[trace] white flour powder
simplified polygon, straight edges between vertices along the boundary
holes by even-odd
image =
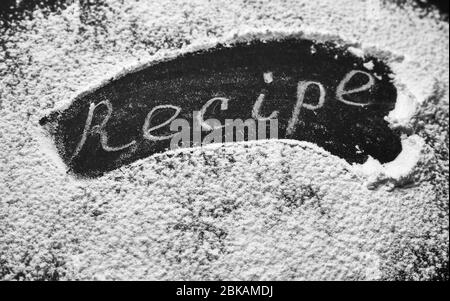
[[[99,279],[206,280],[434,279],[448,276],[448,172],[449,26],[434,13],[426,16],[408,6],[402,9],[380,1],[331,0],[311,1],[204,1],[126,1],[112,0],[87,12],[76,3],[59,12],[47,14],[40,10],[35,11],[32,18],[12,23],[0,36],[0,279]],[[67,174],[49,142],[44,140],[38,122],[50,110],[69,102],[80,92],[131,67],[192,44],[200,45],[231,36],[240,37],[255,33],[273,34],[300,31],[311,37],[351,43],[354,54],[363,55],[369,53],[383,59],[393,68],[399,93],[397,107],[387,118],[392,126],[403,133],[403,153],[393,162],[383,165],[372,159],[362,165],[353,166],[309,143],[288,141],[264,141],[211,146],[168,153],[144,159],[95,179],[79,180]]]

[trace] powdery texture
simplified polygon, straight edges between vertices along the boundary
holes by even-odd
[[[377,1],[332,0],[307,1],[189,1],[109,1],[86,12],[76,2],[63,11],[46,16],[37,10],[32,19],[13,24],[0,38],[0,251],[0,279],[281,279],[434,279],[448,274],[448,25],[433,16],[420,18],[419,13],[407,7],[403,10]],[[414,99],[418,109],[406,117],[397,114],[403,130],[422,138],[425,146],[407,181],[393,182],[384,178],[371,185],[344,161],[308,143],[281,141],[242,143],[173,152],[144,159],[95,179],[78,180],[67,174],[48,144],[43,142],[38,120],[49,111],[71,100],[81,91],[132,66],[151,60],[153,54],[222,38],[231,34],[266,30],[277,31],[302,30],[345,41],[356,41],[354,47],[386,59],[393,66],[400,91]]]

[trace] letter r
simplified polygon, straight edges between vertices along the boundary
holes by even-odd
[[[106,132],[105,127],[107,123],[111,117],[113,110],[112,106],[108,99],[97,104],[91,103],[89,109],[88,116],[86,120],[81,140],[79,142],[70,160],[72,160],[79,154],[83,147],[89,134],[96,133],[100,134],[100,142],[103,149],[108,152],[117,151],[127,148],[136,143],[135,140],[127,144],[120,146],[116,147],[112,147],[108,145],[108,137]],[[102,105],[106,106],[107,110],[107,114],[100,125],[95,126],[91,128],[92,120],[96,109]]]

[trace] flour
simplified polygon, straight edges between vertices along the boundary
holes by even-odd
[[[394,128],[399,128],[403,127],[406,128],[410,127],[413,118],[417,112],[419,108],[418,102],[414,96],[409,93],[408,95],[405,91],[400,90],[400,93],[398,93],[397,100],[394,110],[390,111],[386,119],[390,124]]]
[[[31,18],[12,23],[0,37],[0,279],[65,279],[242,280],[425,279],[448,278],[448,195],[439,192],[448,185],[448,25],[433,14],[425,17],[408,5],[403,9],[376,0],[368,9],[365,1],[344,0],[298,1],[109,1],[88,11],[75,2],[60,12],[47,14],[37,9]],[[70,103],[80,93],[118,76],[189,49],[201,49],[228,38],[247,40],[264,37],[300,33],[305,37],[321,41],[330,40],[354,47],[359,54],[373,55],[386,61],[393,69],[399,95],[396,107],[386,119],[403,134],[403,151],[397,159],[384,165],[372,160],[356,167],[310,143],[286,140],[244,142],[169,152],[137,161],[96,179],[82,180],[66,174],[47,141],[36,133],[40,127],[38,121],[50,111]]]

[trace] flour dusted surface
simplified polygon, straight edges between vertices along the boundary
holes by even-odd
[[[46,16],[38,9],[32,18],[10,26],[0,38],[0,192],[0,277],[4,279],[277,279],[427,279],[439,277],[448,265],[448,175],[448,24],[431,16],[423,18],[407,6],[404,10],[377,0],[368,6],[365,1],[321,1],[124,1],[108,1],[85,12],[76,2],[61,12]],[[95,179],[79,180],[67,174],[44,140],[38,122],[48,111],[71,99],[91,85],[150,58],[153,54],[241,32],[266,29],[281,30],[303,29],[356,42],[355,49],[371,50],[381,56],[385,50],[398,56],[389,56],[399,85],[416,100],[418,110],[408,125],[402,120],[402,126],[422,137],[426,146],[410,180],[399,187],[387,179],[372,187],[345,162],[307,143],[273,141],[209,147],[147,158]]]

